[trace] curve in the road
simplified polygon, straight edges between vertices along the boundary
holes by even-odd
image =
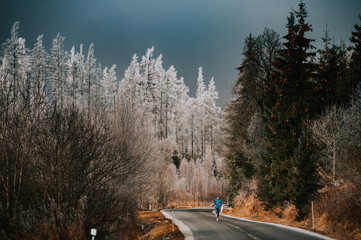
[[[185,237],[185,240],[192,240],[194,239],[192,231],[189,229],[187,225],[186,225],[181,221],[173,217],[165,211],[163,210],[161,210],[161,212],[166,218],[171,220],[172,221],[177,225],[179,229]]]
[[[177,209],[173,211],[167,210],[162,212],[165,216],[174,220],[183,234],[184,226],[189,229],[185,233],[187,239],[206,240],[238,239],[251,240],[316,240],[325,239],[330,240],[331,238],[312,232],[297,228],[285,226],[284,225],[259,222],[228,216],[221,216],[220,221],[217,222],[211,208],[195,208],[193,209]],[[194,235],[190,236],[189,231]]]

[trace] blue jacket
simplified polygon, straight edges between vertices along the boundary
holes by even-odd
[[[220,208],[223,204],[221,199],[217,199],[217,197],[214,201],[214,204],[212,204],[216,207],[214,208]]]

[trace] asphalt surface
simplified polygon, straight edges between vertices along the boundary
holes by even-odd
[[[325,239],[318,237],[309,235],[305,233],[301,233],[290,229],[281,228],[276,226],[254,222],[252,222],[220,216],[220,219],[217,223],[215,215],[212,212],[213,209],[207,208],[209,209],[202,208],[196,209],[176,209],[173,211],[167,210],[166,212],[185,224],[192,231],[195,240],[224,240],[228,239],[247,240],[314,240]]]

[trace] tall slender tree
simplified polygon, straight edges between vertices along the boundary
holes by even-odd
[[[361,81],[361,24],[355,24],[354,26],[355,30],[352,33],[350,40],[353,45],[351,48],[352,50],[351,60],[350,64],[351,68],[351,92],[353,96],[355,91],[355,90]],[[361,15],[359,15],[359,19],[361,20]]]
[[[263,171],[263,175],[259,185],[261,186],[259,193],[260,198],[266,202],[271,206],[275,204],[280,205],[287,201],[297,202],[301,196],[308,200],[302,203],[307,205],[317,190],[318,185],[314,184],[317,180],[316,168],[309,159],[309,154],[304,154],[295,161],[295,151],[297,148],[301,152],[309,152],[310,145],[306,137],[306,141],[300,141],[305,131],[305,137],[309,135],[309,128],[310,120],[314,119],[318,113],[318,94],[315,94],[315,90],[319,85],[314,74],[316,66],[312,60],[316,53],[311,50],[314,48],[311,44],[313,40],[306,37],[307,32],[312,31],[311,25],[305,21],[308,15],[304,3],[300,2],[298,11],[291,12],[287,22],[288,34],[283,37],[286,40],[284,44],[284,49],[280,50],[279,54],[274,63],[276,70],[272,73],[271,80],[267,86],[269,102],[268,112],[265,116],[266,128],[266,135],[269,142],[268,153],[264,158]],[[301,177],[307,177],[307,181],[312,187],[305,189],[296,189]],[[298,205],[299,216],[303,217],[302,207]],[[267,187],[261,185],[267,183]]]
[[[49,63],[50,73],[50,79],[52,86],[52,99],[54,106],[62,108],[64,106],[65,88],[65,80],[68,72],[67,65],[67,60],[68,56],[64,48],[64,43],[65,37],[63,37],[58,33],[56,37],[54,38],[51,51]]]
[[[260,97],[262,82],[260,78],[261,74],[261,69],[259,63],[258,55],[260,50],[256,39],[250,34],[245,40],[245,45],[243,54],[244,58],[240,67],[238,68],[239,72],[238,78],[233,90],[234,99],[227,109],[227,115],[226,119],[228,126],[227,131],[228,135],[227,144],[227,155],[226,155],[229,172],[231,199],[242,187],[242,182],[250,180],[254,173],[254,167],[251,161],[245,157],[244,146],[245,148],[245,140],[248,126],[253,115],[257,110],[257,103]]]

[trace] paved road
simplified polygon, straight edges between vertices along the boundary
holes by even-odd
[[[221,216],[219,221],[217,223],[215,216],[210,208],[197,208],[193,209],[177,209],[172,212],[167,210],[166,212],[185,224],[192,231],[195,240],[220,240],[224,239],[249,240],[311,240],[328,239],[326,238],[318,237],[295,231],[271,225],[230,218]]]

